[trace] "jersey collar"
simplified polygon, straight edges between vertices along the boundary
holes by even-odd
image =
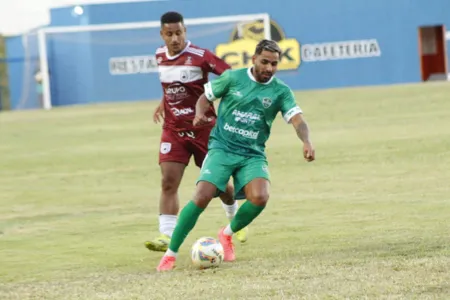
[[[251,80],[260,84],[266,85],[270,84],[274,77],[273,75],[268,82],[264,83],[258,82],[254,77],[252,73],[252,68],[254,67],[249,67],[247,71],[247,73]]]
[[[167,59],[172,60],[176,59],[177,58],[181,55],[190,47],[191,43],[188,39],[186,42],[186,45],[184,49],[179,53],[173,56],[170,56],[168,50],[168,48],[166,48],[166,55]]]

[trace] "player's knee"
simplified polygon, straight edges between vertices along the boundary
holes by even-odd
[[[264,191],[260,191],[262,192],[253,193],[249,198],[248,200],[252,202],[254,205],[261,206],[266,206],[267,203],[269,199],[269,193]]]
[[[179,180],[173,176],[167,175],[162,177],[162,189],[163,193],[168,193],[168,194],[172,193],[176,193],[178,190],[179,184]]]
[[[206,208],[211,200],[217,195],[217,187],[213,184],[209,182],[205,181],[200,181],[197,185],[196,191],[193,200],[196,205],[201,208]]]
[[[208,182],[202,181],[198,183],[195,195],[194,196],[194,202],[198,207],[202,208],[206,208],[212,199],[216,196],[217,190],[216,186]]]
[[[206,208],[214,196],[215,195],[212,195],[206,191],[197,191],[194,197],[194,202],[198,207],[202,208]]]

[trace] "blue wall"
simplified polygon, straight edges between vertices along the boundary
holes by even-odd
[[[39,96],[37,90],[37,86],[34,77],[39,65],[37,36],[32,31],[30,34],[22,36],[18,36],[6,38],[5,43],[6,41],[7,58],[6,62],[8,67],[10,102],[11,109],[26,109],[39,107]]]
[[[176,10],[184,14],[185,18],[194,18],[221,15],[251,14],[268,12],[274,22],[280,26],[288,40],[297,40],[302,49],[293,49],[303,54],[301,66],[278,72],[278,76],[296,90],[367,85],[393,84],[420,81],[420,63],[418,51],[418,26],[443,24],[450,28],[450,1],[444,0],[379,0],[367,1],[325,0],[309,1],[287,0],[281,5],[268,0],[250,1],[235,0],[214,2],[214,9],[210,9],[212,0],[180,0],[176,1],[145,2],[93,5],[84,7],[84,13],[81,17],[72,15],[72,7],[51,10],[51,26],[97,24],[159,20],[160,15],[169,10]],[[151,70],[143,73],[120,75],[110,75],[110,58],[124,57],[147,56],[140,62],[149,63],[156,48],[161,45],[158,28],[149,29],[80,33],[53,34],[48,36],[49,60],[52,78],[52,90],[53,104],[58,105],[93,102],[139,100],[160,98],[161,90],[157,74]],[[354,40],[374,40],[373,46],[381,52],[373,57],[316,61],[308,61],[306,49],[311,49],[310,44],[353,41]],[[217,45],[228,43],[234,27],[232,23],[188,27],[188,38],[200,46],[214,51]]]

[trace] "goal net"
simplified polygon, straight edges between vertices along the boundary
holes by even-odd
[[[42,75],[42,86],[43,90],[42,107],[49,110],[54,106],[106,102],[156,99],[162,94],[159,82],[155,54],[156,49],[164,44],[160,36],[160,21],[127,23],[45,28],[38,31],[39,70]],[[256,14],[186,19],[187,39],[199,46],[208,49],[222,57],[234,67],[242,67],[251,64],[251,55],[258,40],[271,37],[270,19],[268,14]]]
[[[43,102],[40,82],[35,79],[40,79],[38,74],[39,66],[39,57],[37,33],[33,31],[30,31],[17,38],[10,38],[14,41],[9,43],[11,49],[8,49],[10,54],[7,60],[8,64],[8,80],[10,104],[10,109],[27,109],[39,107],[43,107]]]

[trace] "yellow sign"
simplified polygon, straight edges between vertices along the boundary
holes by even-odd
[[[264,39],[264,23],[261,21],[256,21],[254,22],[237,25],[233,32],[229,43],[221,44],[217,46],[215,51],[217,56],[223,59],[234,68],[240,68],[252,66],[252,59],[256,46],[260,40]],[[286,39],[284,33],[277,23],[271,20],[271,35],[273,40],[277,41],[282,51],[280,62],[278,66],[278,70],[288,70],[297,69],[301,63],[300,50],[300,43],[295,39]]]

